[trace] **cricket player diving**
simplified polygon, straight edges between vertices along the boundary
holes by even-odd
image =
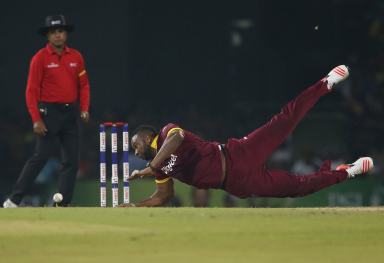
[[[149,166],[142,170],[132,172],[130,180],[146,176],[154,176],[156,181],[156,191],[149,198],[137,203],[122,204],[121,207],[148,207],[164,205],[174,194],[173,179],[177,179],[187,184],[200,188],[222,189],[237,197],[244,198],[253,196],[262,197],[299,197],[308,195],[327,187],[365,173],[372,169],[374,165],[371,157],[362,157],[353,163],[338,166],[335,170],[331,170],[331,161],[325,161],[319,171],[305,175],[298,175],[279,170],[270,170],[266,165],[266,160],[272,153],[292,132],[305,115],[321,97],[332,92],[334,85],[346,79],[349,75],[349,69],[344,65],[340,65],[331,70],[328,75],[302,92],[282,108],[281,112],[272,117],[267,123],[240,139],[230,138],[226,144],[206,141],[172,123],[167,125],[157,132],[150,126],[141,126],[136,129],[131,142],[136,155],[149,161]]]

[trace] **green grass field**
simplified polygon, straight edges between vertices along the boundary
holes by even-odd
[[[384,262],[384,209],[379,208],[323,209],[258,209],[236,208],[232,209],[212,208],[135,208],[131,209],[71,208],[64,209],[56,208],[26,208],[22,209],[0,209],[0,262],[9,263],[52,262],[56,263],[89,262],[95,263],[130,262],[136,263],[145,262],[189,262],[193,263],[216,262],[334,262],[350,263],[355,262]]]

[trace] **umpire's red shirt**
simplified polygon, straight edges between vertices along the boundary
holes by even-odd
[[[41,118],[38,107],[38,102],[57,103],[72,103],[80,100],[80,111],[88,111],[89,107],[90,94],[89,83],[85,67],[83,58],[79,51],[65,46],[60,56],[51,45],[47,43],[46,47],[38,51],[31,60],[26,91],[26,103],[33,122],[41,120]]]

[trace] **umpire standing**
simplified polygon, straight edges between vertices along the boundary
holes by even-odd
[[[45,26],[39,29],[39,34],[47,37],[48,41],[47,45],[36,53],[31,61],[26,92],[26,103],[33,122],[33,131],[37,136],[36,147],[33,155],[26,163],[8,199],[3,204],[4,208],[18,207],[24,195],[46,163],[48,159],[56,153],[60,144],[62,156],[62,168],[59,178],[59,191],[63,196],[62,206],[68,206],[71,201],[75,184],[79,161],[79,135],[78,116],[80,110],[80,118],[87,123],[89,119],[89,112],[90,88],[83,58],[79,51],[66,46],[67,34],[75,30],[73,26],[67,24],[64,15],[54,15],[46,17]]]

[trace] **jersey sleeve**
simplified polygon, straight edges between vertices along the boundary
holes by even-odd
[[[156,177],[155,181],[157,184],[161,184],[166,182],[172,179],[170,176],[162,176],[164,175],[156,176],[155,174],[155,179]]]
[[[159,136],[163,142],[167,137],[175,132],[180,131],[184,131],[178,125],[173,123],[169,123],[161,129]],[[157,184],[165,183],[171,179],[172,179],[169,175],[162,173],[161,170],[155,173],[155,180]]]
[[[79,53],[78,52],[79,58],[79,69],[78,76],[79,80],[79,84],[80,110],[83,111],[89,111],[90,97],[90,88],[87,71],[86,71],[85,67],[85,63],[83,58],[81,54]]]
[[[26,104],[32,120],[34,122],[41,120],[40,113],[38,107],[38,103],[40,96],[40,85],[42,81],[43,77],[43,59],[41,58],[41,54],[37,53],[32,59],[30,65],[26,90]]]
[[[161,132],[160,133],[160,137],[162,138],[163,142],[168,136],[177,131],[182,131],[182,127],[181,129],[177,124],[170,123],[168,124],[162,128]]]

